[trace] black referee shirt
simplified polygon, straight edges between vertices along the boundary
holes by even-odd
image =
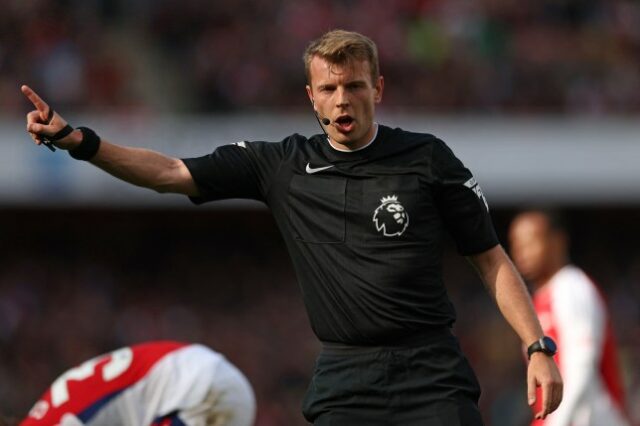
[[[183,159],[199,189],[201,197],[191,199],[196,203],[229,198],[260,199],[270,207],[290,253],[313,330],[321,341],[360,345],[380,345],[424,333],[431,327],[450,326],[456,318],[442,281],[442,255],[444,233],[449,232],[462,256],[480,253],[498,244],[484,196],[472,175],[442,141],[432,135],[415,133],[379,125],[376,139],[363,149],[350,152],[339,151],[330,146],[325,135],[317,135],[310,138],[295,134],[277,143],[261,142],[244,142],[220,147],[205,157]]]

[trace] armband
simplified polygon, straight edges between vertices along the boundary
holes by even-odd
[[[100,137],[91,129],[84,127],[78,127],[77,129],[81,131],[82,135],[82,141],[77,147],[69,151],[69,155],[74,159],[88,161],[95,156],[99,149],[101,141]]]

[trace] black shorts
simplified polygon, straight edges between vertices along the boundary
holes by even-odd
[[[483,426],[477,404],[480,394],[480,388],[474,373],[460,348],[457,340],[448,329],[439,330],[417,339],[409,346],[377,347],[358,347],[338,345],[326,345],[317,360],[314,374],[303,403],[303,413],[307,421],[319,426],[331,425],[348,426],[364,425],[371,426],[418,426]]]

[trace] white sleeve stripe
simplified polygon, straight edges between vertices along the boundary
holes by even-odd
[[[575,414],[576,408],[586,402],[587,395],[596,388],[603,389],[597,374],[605,328],[605,310],[594,285],[582,271],[572,266],[566,266],[554,276],[551,283],[553,315],[560,345],[560,366],[564,383],[563,402],[550,420],[549,425],[568,425]]]

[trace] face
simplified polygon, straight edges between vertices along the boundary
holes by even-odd
[[[354,150],[367,144],[373,136],[375,130],[373,124],[375,105],[381,101],[384,83],[381,75],[376,81],[372,82],[369,61],[355,61],[351,64],[341,65],[333,64],[315,55],[310,64],[310,84],[306,86],[307,93],[321,119],[327,117],[331,122],[326,128],[332,144],[338,148]]]
[[[509,236],[512,258],[516,266],[525,279],[535,283],[548,278],[549,271],[550,257],[553,252],[551,232],[548,225],[547,219],[542,215],[534,213],[525,213],[516,217],[510,226]]]

